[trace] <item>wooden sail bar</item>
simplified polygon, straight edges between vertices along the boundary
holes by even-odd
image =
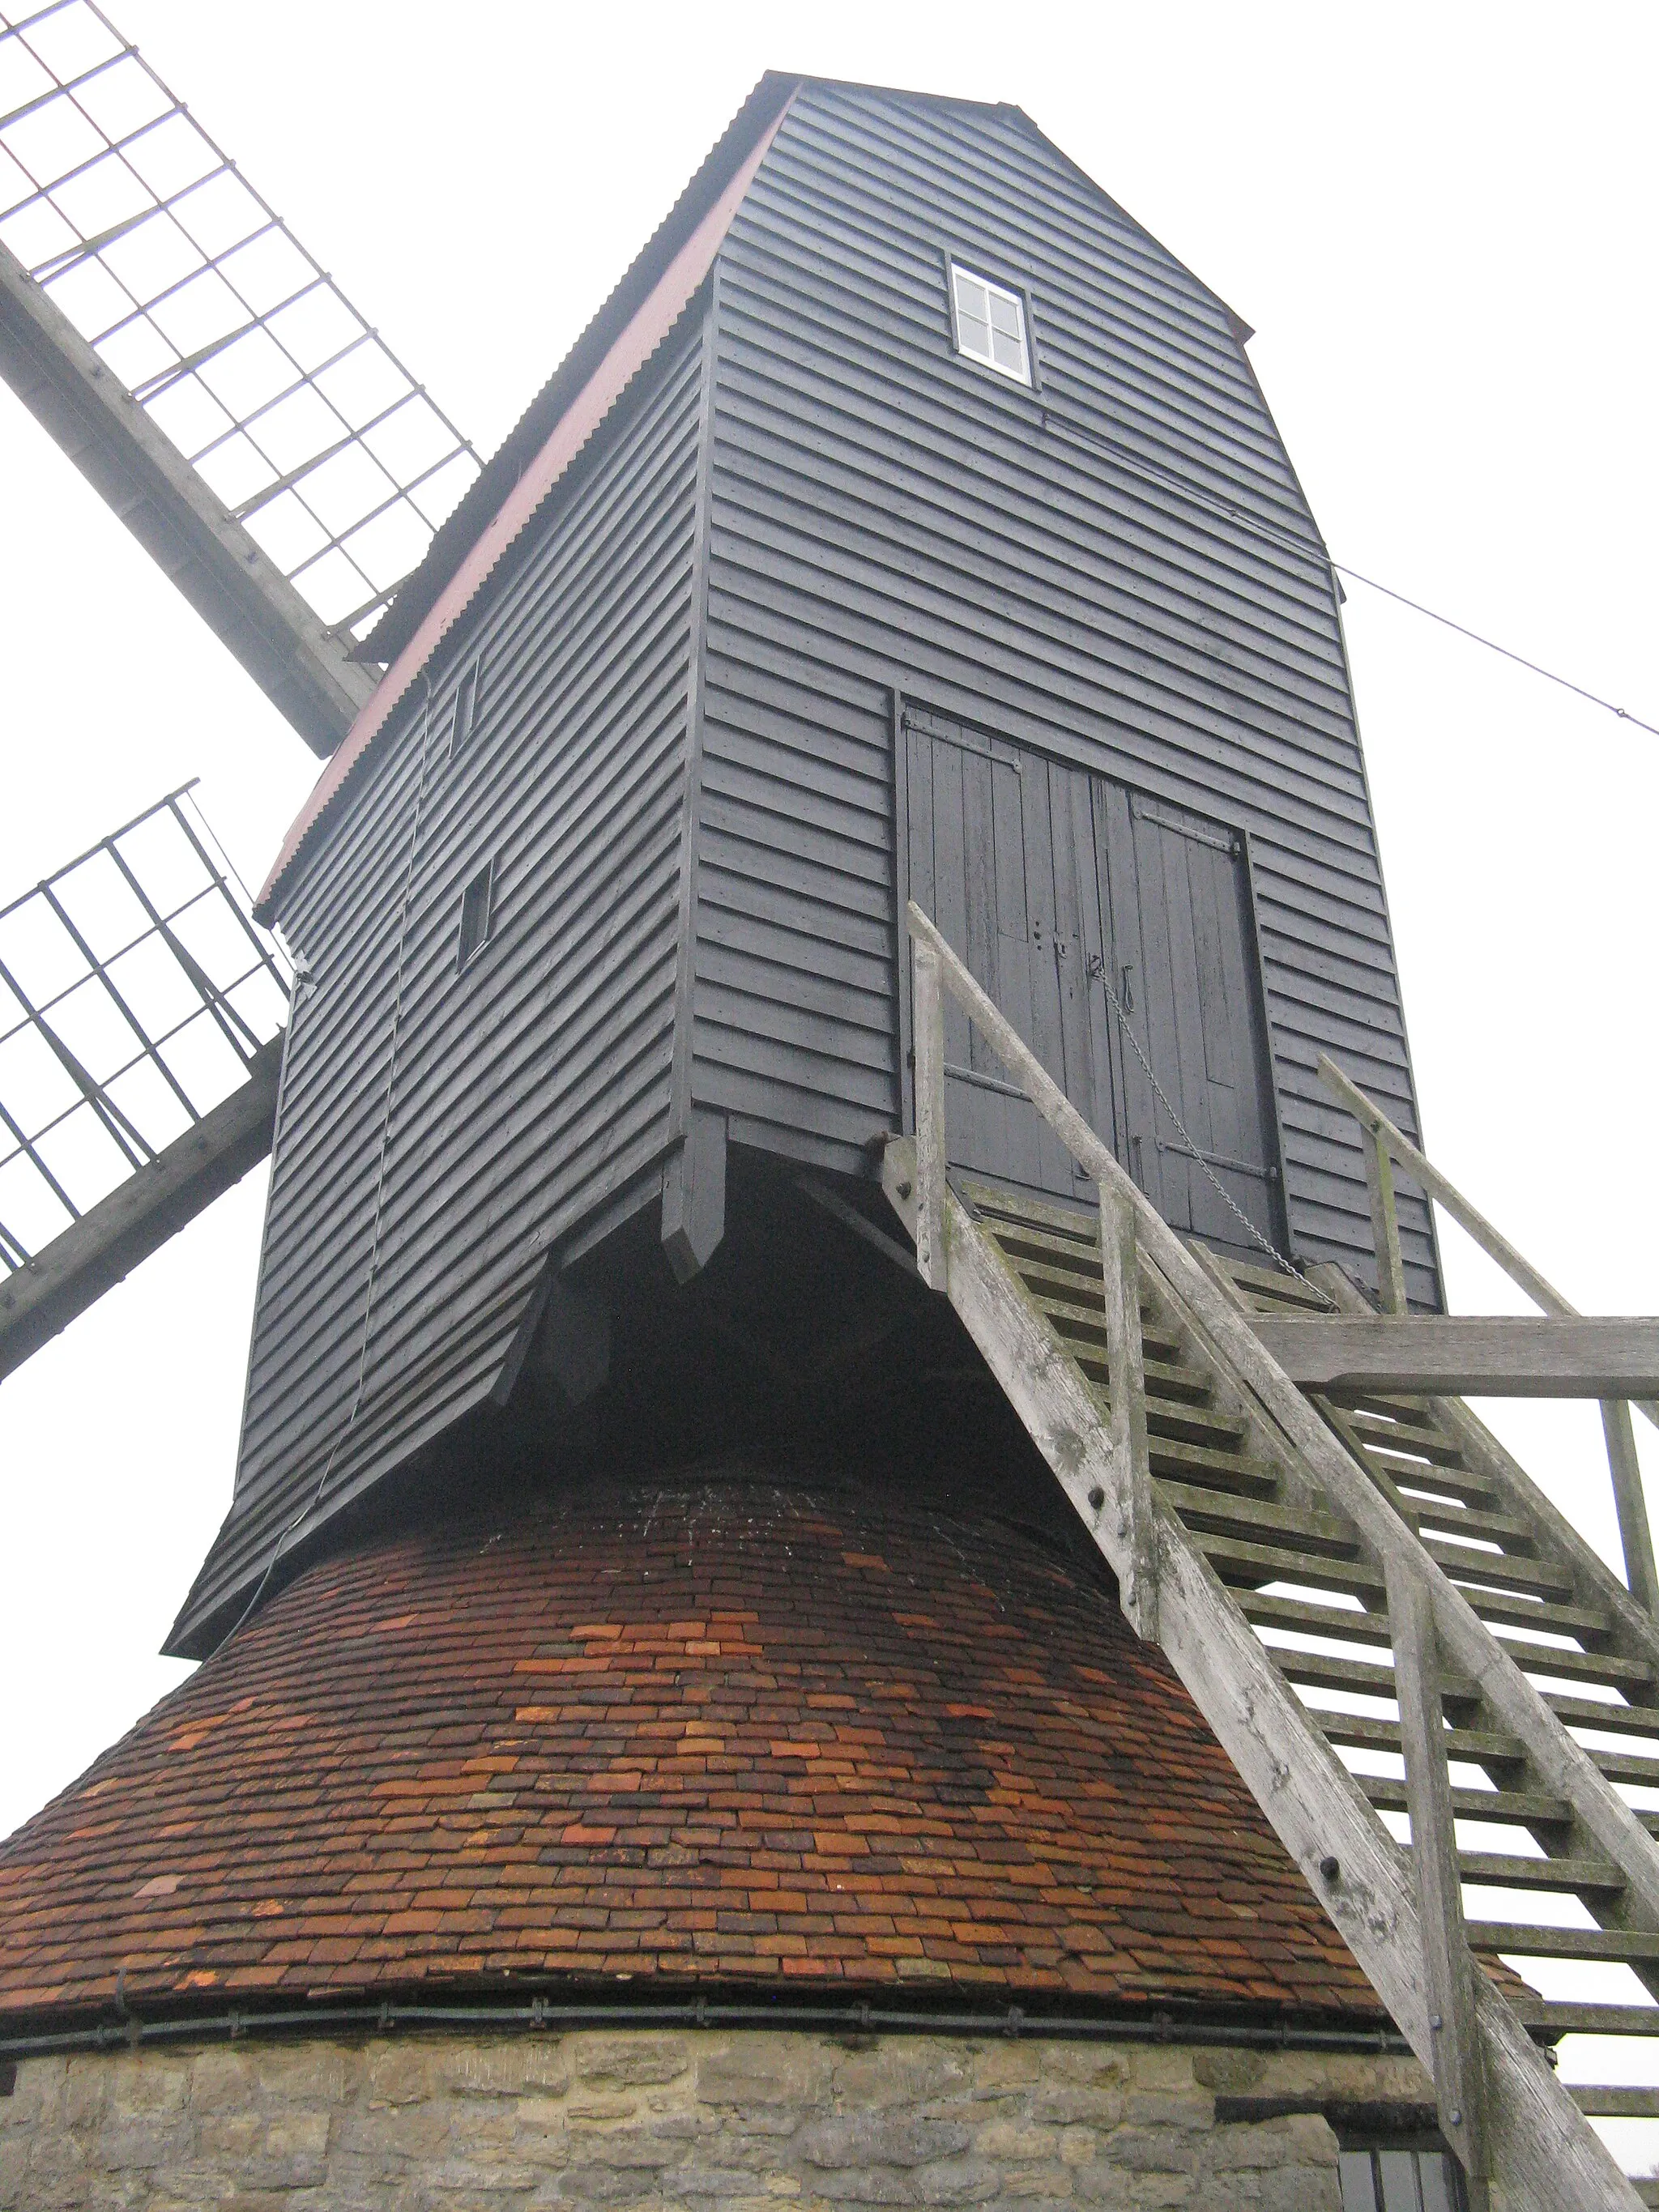
[[[1576,1308],[1518,1251],[1328,1056],[1320,1054],[1317,1071],[1327,1089],[1358,1121],[1365,1139],[1378,1266],[1380,1299],[1385,1312],[1403,1316],[1407,1312],[1392,1173],[1394,1164],[1404,1168],[1545,1314],[1560,1319],[1580,1319]],[[1627,1579],[1632,1593],[1650,1613],[1659,1612],[1659,1583],[1640,1468],[1631,1421],[1630,1405],[1635,1401],[1650,1421],[1659,1426],[1659,1403],[1644,1389],[1601,1397],[1601,1411]]]
[[[1659,1637],[1607,1574],[1524,1510],[1525,1490],[1461,1470],[1483,1462],[1439,1445],[1449,1489],[1438,1495],[1435,1465],[1407,1462],[1412,1416],[1402,1404],[1384,1454],[1362,1426],[1365,1461],[1285,1374],[1256,1334],[1245,1294],[1182,1243],[915,902],[907,915],[915,949],[916,1137],[888,1145],[883,1184],[914,1238],[923,1278],[950,1299],[1105,1558],[1157,1639],[1437,2086],[1443,2133],[1470,2173],[1472,2200],[1578,2211],[1641,2202],[1533,2044],[1530,2021],[1549,2033],[1558,2007],[1510,2003],[1473,1957],[1488,1948],[1464,1899],[1471,1886],[1556,1889],[1580,1899],[1608,1940],[1596,1949],[1651,1981],[1659,1925],[1659,1850],[1612,1780],[1659,1766],[1647,1757],[1591,1753],[1565,1724],[1581,1705],[1651,1732],[1659,1716],[1583,1698],[1549,1701],[1528,1675],[1598,1683],[1650,1705],[1659,1693]],[[1096,1216],[947,1176],[942,1069],[945,998],[954,999],[1102,1195]],[[1455,1821],[1473,1817],[1444,1760],[1487,1771],[1480,1819],[1520,1830],[1516,1853],[1460,1849]],[[1347,1744],[1399,1759],[1404,1783],[1352,1774],[1339,1753]],[[1651,2034],[1659,2008],[1595,2007],[1600,2030]],[[1560,1930],[1503,1925],[1504,1954],[1548,1956]],[[1123,1272],[1121,1222],[1133,1224],[1140,1297],[1110,1296]],[[1364,1713],[1309,1706],[1300,1686],[1359,1690]],[[1352,1659],[1269,1642],[1285,1629],[1352,1645]],[[1409,1851],[1386,1825],[1389,1792],[1416,1818]],[[1321,1298],[1288,1276],[1279,1311]],[[1376,1698],[1395,1699],[1399,1719],[1376,1717]]]
[[[330,754],[372,690],[374,677],[350,656],[479,471],[472,447],[276,213],[92,0],[55,0],[31,11],[0,10],[0,374],[318,752]]]
[[[289,978],[280,949],[257,929],[233,888],[229,867],[186,785],[160,801],[0,909],[0,1376],[10,1371],[270,1151]]]

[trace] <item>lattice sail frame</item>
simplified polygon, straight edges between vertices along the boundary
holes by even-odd
[[[252,922],[245,898],[185,785],[0,910],[0,1279],[24,1267],[44,1246],[130,1176],[141,1170],[246,1079],[250,1063],[283,1027],[291,978],[279,951]]]
[[[289,228],[92,0],[58,0],[27,15],[0,7],[0,239],[328,626],[343,637],[363,635],[479,471],[476,452]]]

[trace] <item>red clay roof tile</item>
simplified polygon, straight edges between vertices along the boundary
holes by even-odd
[[[1010,1528],[846,1486],[655,1480],[380,1539],[309,1568],[76,1784],[0,1847],[0,2017],[107,2005],[123,1969],[128,2001],[611,1974],[678,1984],[819,1977],[852,1986],[908,1981],[1123,2002],[1185,2001],[1381,2018],[1376,1997],[1159,1654],[1134,1641],[1103,1576]]]

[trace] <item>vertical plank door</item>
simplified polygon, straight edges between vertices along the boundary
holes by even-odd
[[[1103,1007],[1115,1028],[1124,1138],[1119,1154],[1171,1226],[1246,1255],[1254,1249],[1248,1233],[1216,1186],[1272,1241],[1283,1243],[1270,1064],[1257,980],[1245,860],[1236,833],[1172,805],[1095,778],[1097,842],[1103,902],[1110,911],[1113,957],[1106,970],[1127,1018],[1128,1036],[1114,1009]]]
[[[1092,845],[1092,803],[1087,775],[930,712],[908,708],[904,725],[909,890],[1076,1105],[1109,1142],[1114,1133],[1108,1062],[1103,1054],[1088,963],[1101,943],[1103,922]],[[1055,1196],[1090,1198],[1070,1158],[954,1005],[946,1015],[946,1130],[951,1164]]]

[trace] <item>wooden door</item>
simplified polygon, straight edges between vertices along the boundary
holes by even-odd
[[[1280,1241],[1272,1089],[1255,968],[1248,883],[1240,839],[1224,826],[919,708],[904,718],[908,889],[1041,1060],[1173,1226],[1243,1253],[1253,1248],[1227,1197],[1269,1238]],[[946,1143],[951,1164],[1057,1197],[1089,1196],[1088,1182],[955,1006],[946,1000]]]
[[[1113,1142],[1109,1042],[1091,977],[1103,950],[1091,778],[933,714],[910,708],[905,718],[908,890],[1093,1127]],[[951,1164],[1057,1196],[1073,1197],[1082,1181],[1070,1158],[954,1004],[946,1001],[946,1135]]]
[[[1131,1034],[1117,1036],[1124,1162],[1171,1226],[1247,1253],[1252,1242],[1226,1199],[1275,1243],[1283,1236],[1270,1065],[1256,975],[1248,878],[1241,841],[1236,832],[1177,806],[1097,780],[1096,811],[1099,873],[1114,950],[1110,975]]]

